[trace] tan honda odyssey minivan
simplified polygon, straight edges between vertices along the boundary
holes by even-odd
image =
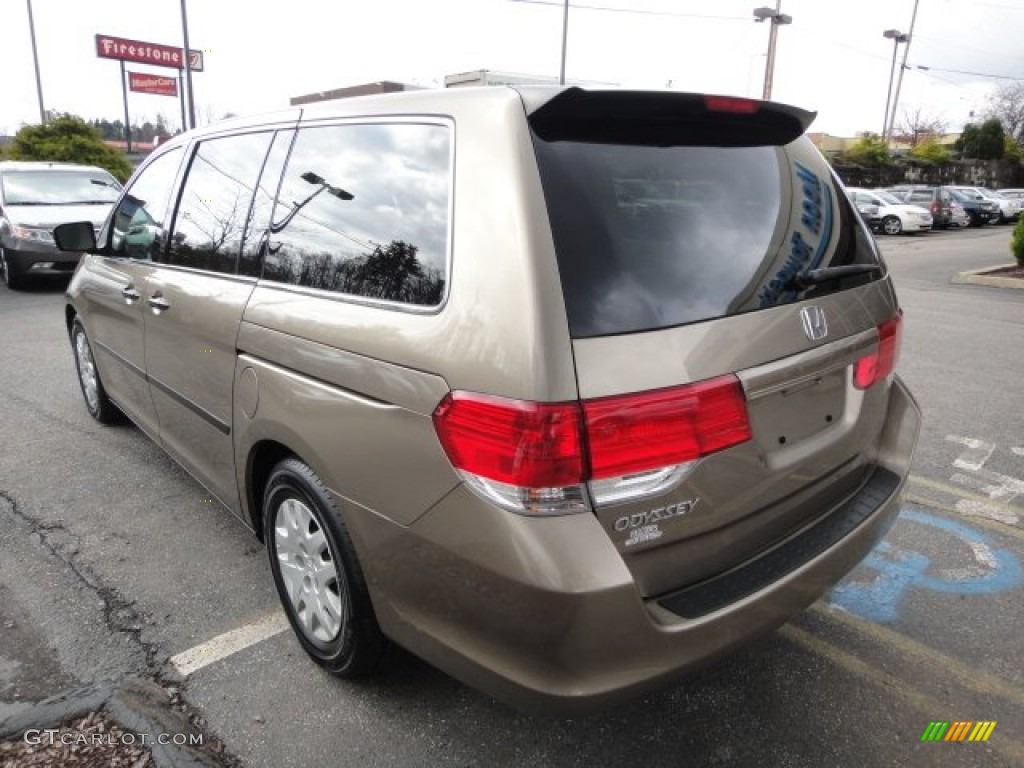
[[[136,172],[97,239],[91,225],[65,224],[55,234],[64,249],[88,251],[69,286],[66,318],[86,406],[100,423],[126,414],[265,541],[276,587],[299,642],[316,663],[346,678],[375,670],[389,639],[493,696],[530,708],[581,709],[657,687],[777,626],[823,594],[869,552],[895,519],[919,428],[919,409],[895,373],[902,314],[877,247],[827,164],[803,134],[814,115],[782,104],[669,92],[496,87],[367,97],[211,126],[162,145]]]

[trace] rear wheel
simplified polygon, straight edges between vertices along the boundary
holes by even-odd
[[[81,321],[76,318],[72,324],[71,338],[79,381],[88,411],[92,417],[102,424],[113,424],[120,420],[120,412],[108,397],[103,386],[93,355],[89,341]]]
[[[323,483],[312,470],[298,459],[290,458],[279,463],[271,473],[264,496],[264,531],[275,584],[289,620],[303,648],[316,663],[338,677],[353,678],[367,675],[376,669],[387,643],[377,623],[362,570],[340,511]]]
[[[901,233],[903,228],[901,220],[895,216],[886,216],[882,221],[882,229],[885,234],[890,235],[897,235]]]

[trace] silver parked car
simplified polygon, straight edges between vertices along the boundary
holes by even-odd
[[[225,122],[177,138],[156,150],[132,179],[96,242],[89,224],[58,227],[61,247],[88,250],[69,287],[66,318],[87,410],[102,423],[126,413],[263,540],[284,609],[305,652],[332,673],[352,678],[375,670],[388,640],[400,644],[463,681],[523,707],[589,708],[659,686],[783,623],[829,589],[870,551],[895,521],[919,429],[919,408],[895,373],[903,316],[877,246],[824,159],[803,134],[814,115],[776,103],[681,93],[494,87],[349,99],[269,117]]]
[[[70,276],[78,262],[80,254],[61,252],[54,243],[52,229],[58,224],[86,219],[98,228],[106,218],[112,205],[118,198],[121,186],[109,172],[97,167],[65,163],[0,161],[0,278],[11,288],[17,288],[28,278],[56,275]]]
[[[996,223],[1009,223],[1019,219],[1021,207],[1021,201],[1012,197],[981,187],[953,186],[952,189],[967,193],[975,194],[994,204],[997,214]]]

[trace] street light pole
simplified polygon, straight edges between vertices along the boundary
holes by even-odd
[[[561,56],[561,62],[559,84],[564,86],[565,82],[566,57],[567,45],[567,34],[569,10],[569,0],[565,0],[564,5]]]
[[[756,8],[753,12],[756,22],[770,21],[769,41],[762,98],[770,101],[772,90],[776,52],[777,34],[778,26],[792,23],[792,17],[781,13],[781,0],[776,0],[776,6],[774,10],[769,7]]]
[[[904,72],[907,68],[907,59],[916,21],[919,0],[915,0],[909,32],[907,32],[904,50],[895,92],[892,103],[892,108],[889,117],[889,122],[887,134],[891,140]]]
[[[888,138],[890,108],[898,47],[900,43],[904,43],[909,40],[909,36],[895,29],[888,29],[883,32],[883,37],[893,40],[894,45],[890,75],[888,86],[886,105],[881,136],[884,141]]]
[[[776,49],[778,26],[775,22],[781,7],[781,0],[776,0],[775,16],[773,16],[770,23],[769,42],[766,60],[766,67],[762,98],[764,100],[770,100],[772,91]]]
[[[185,129],[195,128],[195,112],[194,95],[192,79],[192,73],[189,60],[190,52],[187,18],[186,0],[181,0],[182,27],[184,47],[183,54],[183,60],[186,83],[189,124]]]
[[[31,0],[26,0],[27,5],[29,25],[35,75],[40,118],[40,124],[46,124],[46,116],[44,104],[36,40],[33,13]]]

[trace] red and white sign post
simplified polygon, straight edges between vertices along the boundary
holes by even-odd
[[[187,61],[182,48],[99,34],[95,37],[97,57],[118,60],[120,64],[125,119],[126,151],[131,152],[130,122],[127,96],[129,85],[132,91],[176,96],[181,95],[182,127],[186,128],[184,97],[183,89],[178,88],[173,78],[147,75],[143,73],[126,73],[125,61],[178,69],[180,81],[182,71],[193,71],[202,72],[204,67],[203,52],[189,48]],[[130,74],[131,80],[125,74]]]

